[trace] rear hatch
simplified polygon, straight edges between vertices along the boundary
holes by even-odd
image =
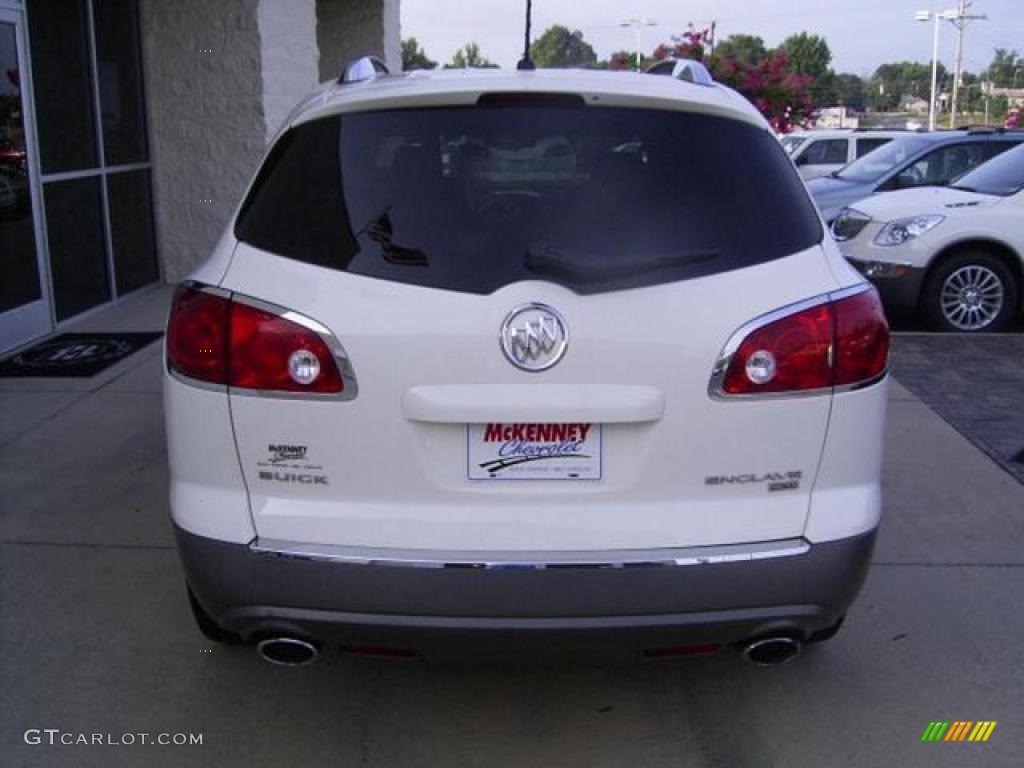
[[[231,391],[231,411],[258,536],[266,539],[382,548],[521,552],[656,548],[762,541],[800,536],[828,422],[831,396],[721,400],[709,395],[710,376],[725,343],[739,327],[762,314],[838,287],[820,250],[821,225],[792,166],[771,133],[745,122],[684,112],[522,101],[481,106],[352,113],[317,119],[286,132],[260,173],[235,225],[240,244],[221,287],[314,319],[339,339],[352,370],[346,397],[322,399]]]

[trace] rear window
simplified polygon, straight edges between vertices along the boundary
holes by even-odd
[[[236,237],[252,246],[312,264],[381,279],[485,295],[518,280],[547,280],[585,294],[689,279],[757,264],[803,250],[819,242],[823,234],[815,210],[782,147],[770,133],[739,121],[679,112],[544,104],[540,106],[487,106],[365,112],[323,118],[294,128],[279,140],[258,176],[237,220]]]
[[[859,158],[890,142],[891,138],[861,138],[857,140],[856,151],[856,156]]]

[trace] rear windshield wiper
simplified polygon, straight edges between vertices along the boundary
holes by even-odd
[[[719,257],[720,251],[713,249],[708,249],[684,252],[644,255],[628,258],[620,251],[614,253],[616,261],[602,261],[602,255],[543,244],[528,246],[524,263],[530,271],[562,277],[585,283],[606,281],[629,276],[637,273],[690,265],[710,261]]]

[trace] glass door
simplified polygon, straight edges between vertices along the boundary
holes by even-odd
[[[38,213],[38,189],[34,177],[31,101],[23,19],[21,12],[0,9],[0,353],[43,335],[52,329],[47,273],[43,262],[40,223]]]

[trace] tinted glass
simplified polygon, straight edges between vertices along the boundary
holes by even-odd
[[[833,140],[822,140],[813,142],[803,153],[801,157],[803,164],[813,165],[828,164],[845,164],[847,159],[848,145],[848,139],[837,139]]]
[[[104,236],[101,215],[100,177],[92,177],[68,181],[52,182],[44,185],[47,234],[57,316],[59,321],[110,299],[107,277]]]
[[[111,231],[117,290],[118,294],[123,294],[158,280],[158,269],[154,242],[149,171],[129,172],[113,173],[107,177]]]
[[[872,139],[862,138],[857,140],[856,147],[856,156],[859,158],[890,142],[893,139],[887,138],[874,138]]]
[[[993,195],[1006,196],[1014,194],[1024,189],[1024,146],[1019,146],[976,168],[955,181],[954,187]]]
[[[787,152],[787,153],[792,155],[794,151],[807,141],[805,137],[795,137],[791,136],[781,139],[781,143],[783,147]]]
[[[105,155],[107,166],[147,161],[146,135],[138,38],[137,0],[93,0],[101,112]]]
[[[978,166],[991,157],[993,147],[1001,145],[1001,149],[1008,149],[1012,144],[999,142],[977,142],[947,145],[927,154],[901,173],[901,177],[905,176],[904,186],[912,182],[916,185],[942,185]]]
[[[15,27],[8,23],[0,23],[0,314],[36,300],[42,297],[33,222],[29,170],[27,159],[20,81],[20,71]]]
[[[94,107],[90,78],[91,71],[85,3],[81,0],[31,0],[28,13],[37,127],[42,170],[46,174],[93,167],[98,163],[94,116]]]
[[[866,183],[873,182],[892,171],[906,160],[931,144],[930,140],[920,137],[908,137],[894,140],[852,162],[837,174],[839,178],[855,182]]]
[[[554,281],[582,294],[636,287],[706,275],[757,264],[805,249],[821,240],[821,227],[811,201],[779,142],[768,132],[738,121],[688,113],[570,106],[522,107],[494,106],[361,113],[323,119],[294,128],[278,143],[259,175],[238,219],[236,235],[256,247],[315,264],[387,280],[475,293],[489,293],[511,282],[534,279]]]

